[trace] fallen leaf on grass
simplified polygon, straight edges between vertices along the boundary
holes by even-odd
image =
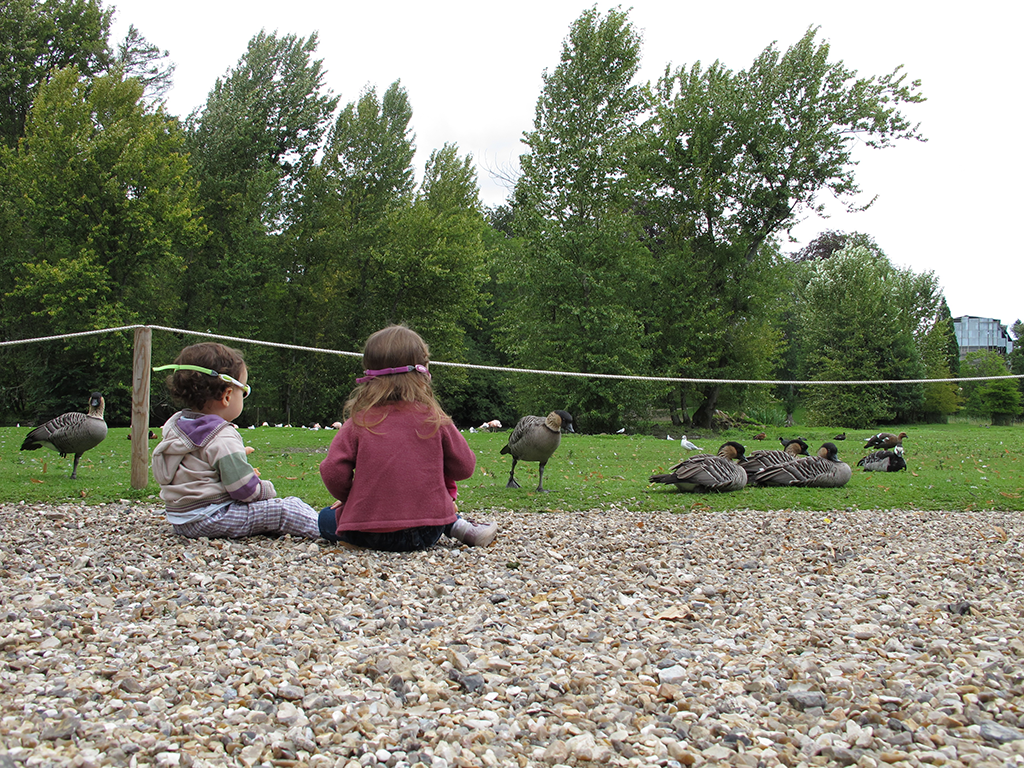
[[[30,480],[32,483],[43,484],[44,482],[45,481],[34,478],[31,478]]]
[[[1000,492],[1001,495],[1008,498],[1020,498],[1022,494],[1016,493]]]

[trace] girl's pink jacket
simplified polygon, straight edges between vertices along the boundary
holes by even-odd
[[[427,422],[427,410],[420,404],[401,402],[375,407],[359,415],[359,422],[375,425],[370,427],[357,426],[349,417],[332,441],[326,458],[320,465],[321,476],[328,491],[344,505],[336,511],[337,531],[390,532],[414,527],[447,525],[457,519],[452,495],[445,485],[469,478],[475,469],[475,454],[451,421],[437,429]]]

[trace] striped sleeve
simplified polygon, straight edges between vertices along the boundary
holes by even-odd
[[[240,436],[234,429],[226,429],[218,454],[214,459],[213,463],[229,496],[237,502],[246,503],[273,498],[277,495],[272,482],[260,480],[246,458],[245,449]]]

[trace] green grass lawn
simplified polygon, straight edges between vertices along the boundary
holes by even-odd
[[[506,489],[511,459],[499,453],[509,433],[465,433],[478,458],[475,475],[460,484],[460,509],[466,514],[484,516],[487,509],[500,508],[529,512],[586,510],[613,506],[670,511],[754,509],[773,510],[796,509],[825,510],[888,508],[931,510],[1024,510],[1024,428],[959,424],[894,427],[886,431],[906,431],[905,447],[908,471],[896,473],[866,473],[853,465],[864,455],[863,440],[873,432],[845,430],[849,439],[838,443],[840,458],[855,467],[852,481],[842,489],[745,488],[742,492],[723,494],[685,494],[670,486],[648,484],[649,475],[663,472],[686,455],[677,441],[637,435],[567,435],[545,471],[546,494],[536,494],[537,464],[519,463],[516,475],[522,489]],[[152,480],[147,488],[137,491],[130,486],[130,443],[127,429],[112,429],[104,443],[83,455],[76,481],[69,480],[72,461],[45,449],[25,453],[18,449],[29,428],[0,428],[0,502],[102,503],[123,499],[159,503],[158,488]],[[265,479],[273,481],[280,495],[298,495],[317,508],[331,502],[320,481],[318,467],[335,432],[269,427],[241,431],[245,442],[256,449],[250,458]],[[806,438],[812,451],[844,429],[800,428],[770,431],[763,442],[753,440],[751,432],[734,430],[715,435],[688,435],[700,448],[713,453],[724,440],[737,440],[748,448],[779,448],[778,435]]]

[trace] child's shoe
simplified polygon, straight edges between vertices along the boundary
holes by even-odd
[[[451,527],[450,536],[469,546],[487,547],[495,540],[498,526],[494,523],[478,523],[459,516]]]

